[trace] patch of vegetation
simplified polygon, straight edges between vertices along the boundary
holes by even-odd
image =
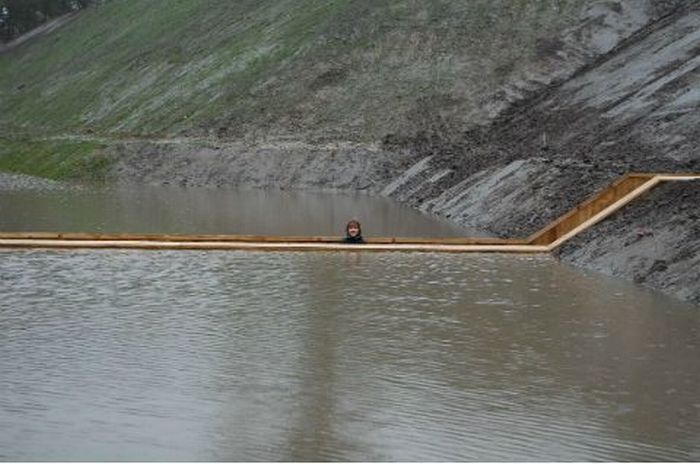
[[[231,0],[122,0],[83,10],[77,18],[65,26],[0,55],[0,124],[31,128],[44,134],[78,133],[151,135],[156,136],[217,134],[226,137],[244,137],[252,133],[329,136],[350,140],[377,140],[410,124],[409,116],[425,108],[420,102],[435,95],[446,95],[452,106],[440,109],[440,116],[459,120],[477,108],[481,99],[534,61],[545,40],[571,24],[581,7],[580,0],[438,0],[427,2],[416,0]]]
[[[10,138],[0,137],[0,171],[18,173],[42,177],[57,180],[79,180],[97,182],[105,181],[112,162],[102,151],[103,145],[93,142],[57,140],[33,140],[25,138]]]

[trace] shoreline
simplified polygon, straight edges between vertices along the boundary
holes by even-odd
[[[45,191],[51,191],[72,189],[78,186],[62,181],[58,181],[31,175],[0,171],[0,192],[7,191],[23,191],[27,190],[34,191],[38,190]]]

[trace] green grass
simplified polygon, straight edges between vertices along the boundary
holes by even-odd
[[[570,24],[581,6],[579,0],[471,0],[467,1],[371,0],[119,0],[85,10],[79,17],[63,27],[0,56],[0,126],[13,126],[44,134],[91,132],[116,135],[159,135],[222,133],[237,138],[254,131],[266,134],[336,134],[339,138],[375,140],[410,123],[413,114],[426,108],[419,102],[436,98],[455,102],[449,107],[430,110],[457,118],[476,108],[482,98],[504,82],[503,70],[514,75],[533,60],[536,39],[554,34]],[[328,70],[336,70],[340,79],[317,85]]]
[[[92,142],[80,142],[57,140],[32,140],[24,138],[10,138],[0,137],[0,171],[25,174],[57,180],[78,180],[100,182],[105,180],[112,161],[102,153],[102,145]]]

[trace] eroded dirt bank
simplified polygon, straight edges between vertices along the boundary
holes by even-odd
[[[700,3],[688,2],[644,26],[612,51],[561,82],[548,87],[509,107],[488,125],[451,138],[429,137],[412,141],[416,151],[425,155],[411,168],[382,192],[434,214],[505,237],[528,236],[626,172],[700,172],[700,50]],[[699,182],[691,182],[678,191],[655,192],[647,204],[603,224],[568,246],[561,256],[575,266],[601,270],[697,302],[700,286],[696,271],[700,239],[696,232]],[[630,241],[639,228],[641,220],[650,232],[637,244]],[[388,138],[387,145],[398,142]]]
[[[660,186],[638,201],[631,204],[613,217],[576,237],[559,249],[556,253],[563,261],[610,275],[634,280],[635,282],[659,289],[700,305],[700,214],[700,182],[679,182]]]
[[[108,149],[108,154],[116,161],[111,173],[117,182],[157,184],[170,184],[184,186],[246,187],[284,189],[341,190],[363,191],[378,194],[391,177],[409,166],[417,156],[407,150],[400,154],[371,144],[336,143],[332,144],[312,144],[300,142],[275,142],[253,145],[238,143],[201,143],[154,141],[150,142],[131,142],[115,144]]]

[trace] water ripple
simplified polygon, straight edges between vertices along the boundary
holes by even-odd
[[[625,283],[577,274],[549,259],[529,256],[414,254],[83,251],[4,251],[0,252],[0,448],[3,458],[14,460],[523,460],[687,460],[695,451],[700,419],[695,385],[700,381],[698,362],[700,316],[696,309]]]

